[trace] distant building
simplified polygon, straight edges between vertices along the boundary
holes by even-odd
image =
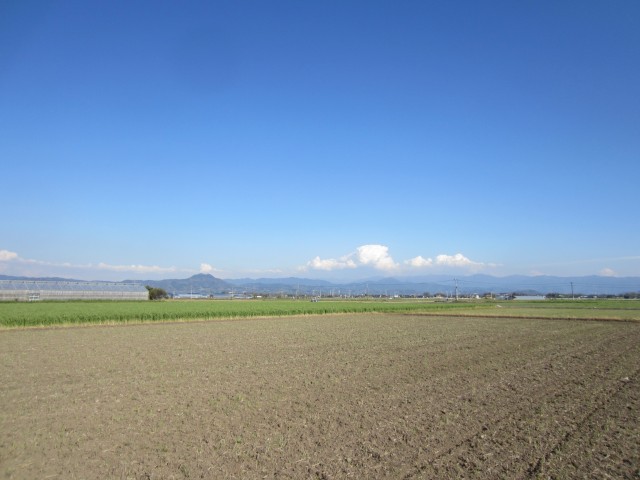
[[[513,300],[525,300],[529,301],[536,300],[536,301],[540,300],[544,300],[547,298],[543,295],[515,295]]]
[[[130,283],[89,282],[57,281],[11,280],[0,280],[0,301],[30,301],[53,300],[148,300],[149,296],[147,290],[143,285]]]
[[[171,298],[178,299],[203,299],[210,298],[210,296],[208,295],[203,294],[199,293],[183,293],[179,294],[174,294]],[[228,298],[228,295],[225,296]]]

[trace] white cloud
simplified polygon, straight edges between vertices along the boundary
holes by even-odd
[[[104,270],[120,272],[150,273],[165,273],[176,272],[178,269],[174,267],[147,266],[145,265],[111,265],[101,262],[95,267],[100,270]]]
[[[199,273],[208,274],[220,274],[224,272],[224,270],[219,269],[207,263],[201,263],[200,266]]]
[[[200,273],[207,274],[212,273],[210,272],[214,271],[214,267],[212,265],[205,263],[201,263],[200,268]]]
[[[307,263],[307,267],[312,269],[329,271],[334,270],[357,268],[355,263],[352,259],[348,257],[344,257],[340,259],[321,259],[318,255]]]
[[[418,256],[404,262],[405,264],[415,268],[419,268],[430,267],[433,265],[433,260],[430,258],[425,259],[425,258],[421,256]]]
[[[380,270],[392,270],[397,268],[398,266],[389,254],[387,246],[374,244],[372,245],[364,245],[357,248],[356,256],[358,261],[363,265],[368,265]]]
[[[616,276],[616,272],[613,269],[609,268],[604,268],[600,271],[600,275],[610,277]]]
[[[311,269],[329,271],[347,269],[354,269],[363,266],[369,266],[381,270],[391,270],[398,267],[389,254],[387,246],[371,244],[358,247],[355,252],[346,255],[337,259],[333,258],[323,259],[318,256],[308,262],[301,270]]]
[[[450,266],[460,267],[469,266],[476,266],[483,265],[480,263],[471,261],[471,260],[460,253],[453,255],[449,255],[443,254],[436,256],[435,262],[437,265]]]
[[[453,255],[441,254],[436,256],[435,259],[418,256],[404,262],[405,265],[414,268],[426,268],[445,267],[468,268],[473,270],[477,270],[486,267],[496,265],[477,262],[472,260],[460,253]]]
[[[360,267],[371,267],[377,270],[407,272],[414,269],[437,268],[462,268],[475,271],[488,267],[495,267],[496,265],[474,261],[460,253],[452,255],[443,254],[436,256],[434,261],[431,257],[426,258],[420,255],[404,261],[400,264],[395,262],[389,252],[389,247],[377,244],[369,244],[357,247],[356,251],[338,259],[331,258],[327,259],[322,259],[318,256],[299,269],[303,271],[310,269],[329,271],[349,268],[352,269]]]
[[[0,250],[0,261],[10,261],[15,260],[19,257],[17,253],[6,250]]]
[[[107,272],[141,274],[142,275],[150,274],[159,275],[178,272],[195,273],[193,269],[180,269],[173,266],[165,267],[154,265],[142,265],[138,264],[126,265],[113,265],[103,262],[96,264],[76,264],[68,262],[52,262],[43,260],[24,258],[20,256],[16,253],[5,250],[0,250],[0,262],[13,262],[10,269],[13,275],[40,276],[61,276],[72,275],[75,279],[79,272],[82,277],[100,275],[96,272]],[[8,270],[9,263],[4,263],[3,270]]]

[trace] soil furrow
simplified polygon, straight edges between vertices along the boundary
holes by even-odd
[[[525,465],[532,460],[530,451],[526,457],[518,456],[514,458],[507,445],[503,448],[504,443],[501,439],[513,437],[519,427],[526,430],[527,426],[518,424],[518,419],[528,420],[532,417],[534,405],[527,399],[538,398],[537,392],[544,392],[545,397],[553,399],[563,399],[574,384],[578,382],[583,385],[592,385],[598,383],[585,378],[586,372],[578,367],[588,359],[597,365],[623,358],[634,346],[628,346],[624,351],[616,350],[614,356],[604,355],[599,359],[595,354],[602,351],[602,344],[589,344],[570,351],[559,352],[554,356],[548,356],[540,360],[532,360],[518,370],[502,378],[500,383],[507,388],[498,394],[500,398],[490,398],[495,393],[487,389],[485,398],[475,399],[482,405],[490,405],[490,408],[483,407],[477,411],[484,417],[472,433],[437,455],[429,457],[412,473],[406,474],[407,479],[418,473],[427,477],[441,475],[440,466],[445,465],[451,467],[458,458],[460,464],[450,474],[458,474],[488,466],[495,473],[497,467],[513,463]],[[559,364],[564,366],[563,371],[578,371],[580,375],[569,378],[564,377],[560,382],[550,383],[543,373],[544,368],[539,368],[549,364]],[[544,432],[536,432],[538,439],[544,438],[546,442],[557,434],[553,430]],[[602,377],[601,368],[595,368],[590,377]],[[482,453],[481,444],[492,442],[489,451]],[[614,339],[617,341],[628,340],[624,334]],[[599,397],[599,392],[591,390],[594,399]],[[545,408],[549,408],[553,401],[545,403]],[[542,377],[542,383],[531,380]],[[511,458],[501,458],[500,451],[506,456]],[[611,339],[602,339],[606,343],[610,343]],[[474,452],[479,452],[475,459]],[[511,472],[516,467],[511,465]],[[480,477],[485,473],[479,471]]]
[[[635,376],[640,359],[640,327],[630,323],[436,317],[392,315],[346,316],[101,328],[34,330],[0,334],[0,402],[0,474],[6,478],[391,478],[526,478],[539,473],[552,478],[626,476],[638,465],[638,414],[640,399]]]

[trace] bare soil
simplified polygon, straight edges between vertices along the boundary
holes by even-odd
[[[529,319],[433,317],[377,314],[298,317],[213,322],[0,331],[0,475],[5,478],[121,478],[126,479],[211,478],[640,478],[640,323]]]

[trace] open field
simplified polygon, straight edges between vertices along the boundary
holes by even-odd
[[[571,300],[527,302],[519,301],[469,301],[451,302],[417,299],[374,299],[324,300],[314,303],[307,300],[290,300],[199,300],[150,302],[128,301],[75,301],[21,302],[0,302],[0,328],[30,327],[66,325],[106,324],[221,319],[255,317],[336,313],[411,313],[496,316],[519,317],[611,319],[640,321],[640,300]]]
[[[640,301],[633,300],[546,300],[544,301],[515,301],[491,302],[478,305],[471,305],[467,308],[461,305],[454,311],[449,312],[444,311],[438,314],[444,314],[480,316],[552,319],[577,319],[600,320],[640,321]]]
[[[640,323],[618,322],[365,313],[359,314],[52,329],[11,329],[0,332],[0,474],[5,478],[408,478],[638,478],[640,471]]]
[[[314,302],[299,300],[188,300],[149,302],[103,301],[74,301],[62,302],[56,301],[27,303],[11,302],[0,302],[0,326],[9,327],[128,323],[192,320],[204,320],[255,317],[317,314],[340,313],[436,311],[475,307],[469,305],[440,302],[360,300],[325,300]]]

